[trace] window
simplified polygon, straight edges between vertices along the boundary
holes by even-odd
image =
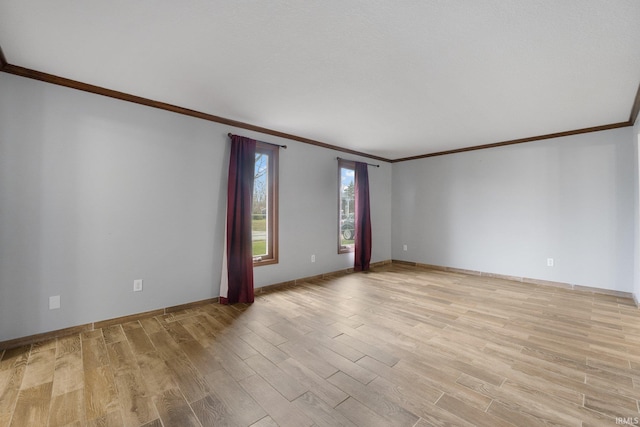
[[[279,147],[275,145],[257,142],[255,160],[255,168],[252,210],[252,239],[254,266],[278,263],[278,186],[277,182],[278,172],[278,153]]]
[[[338,176],[339,187],[338,191],[339,197],[338,211],[339,215],[338,234],[338,253],[346,253],[354,251],[355,218],[355,162],[340,159],[338,162],[339,178]]]

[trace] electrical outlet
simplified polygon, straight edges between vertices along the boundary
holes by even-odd
[[[316,258],[315,254],[313,255],[311,255],[311,262],[314,263],[316,262]]]
[[[55,309],[59,309],[61,306],[60,300],[60,296],[58,294],[57,296],[53,296],[49,297],[49,309],[51,310]]]
[[[133,287],[133,291],[136,292],[141,292],[143,289],[143,280],[141,279],[136,279],[138,280],[134,280]]]
[[[553,267],[554,265],[554,259],[552,258],[547,258],[547,266],[549,267]]]
[[[403,246],[403,251],[407,251],[408,249],[407,245],[405,243]]]

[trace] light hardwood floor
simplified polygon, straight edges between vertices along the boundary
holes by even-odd
[[[525,426],[616,426],[640,416],[640,313],[629,299],[391,264],[371,272],[318,280],[260,295],[253,305],[224,306],[212,304],[167,315],[126,323],[0,353],[0,426],[296,426],[428,426],[432,425]]]

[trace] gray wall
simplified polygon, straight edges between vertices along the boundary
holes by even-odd
[[[14,76],[0,72],[0,341],[218,296],[224,221],[228,131],[289,146],[280,152],[280,264],[255,268],[256,287],[351,267],[353,254],[337,255],[337,162],[339,152],[179,115]],[[640,277],[636,274],[638,262],[638,125],[628,128],[394,164],[382,163],[380,168],[370,168],[373,233],[373,263],[390,258],[635,292],[640,296]],[[61,294],[61,310],[48,310],[48,297]],[[132,293],[132,281],[142,277],[145,291]],[[548,256],[555,259],[556,267],[545,267]]]
[[[280,153],[280,264],[255,269],[256,287],[346,268],[352,265],[352,254],[337,255],[337,164],[335,151],[284,140],[11,75],[0,72],[0,341],[218,296],[223,238],[228,140],[226,133],[233,132],[290,146]],[[383,164],[380,169],[370,168],[374,233],[373,262],[391,259],[391,164]],[[48,310],[48,297],[61,295],[61,309]],[[144,292],[132,293],[133,279],[144,279]],[[310,261],[311,254],[316,254],[316,264]]]
[[[424,159],[394,164],[392,182],[393,211],[392,254],[394,259],[553,281],[631,292],[633,288],[634,274],[634,199],[636,177],[632,127]],[[555,267],[547,267],[547,258],[555,258]]]

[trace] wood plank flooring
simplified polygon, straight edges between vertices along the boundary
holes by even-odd
[[[614,426],[640,418],[640,313],[630,299],[393,264],[365,273],[313,281],[259,295],[253,305],[224,306],[212,304],[0,352],[0,426],[165,426],[419,426]]]

